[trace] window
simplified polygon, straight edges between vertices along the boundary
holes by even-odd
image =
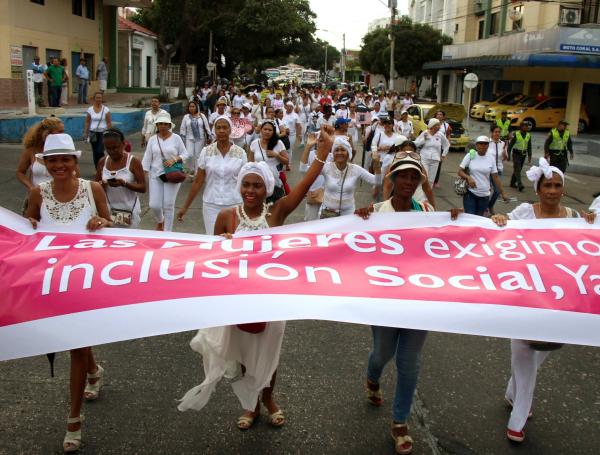
[[[40,5],[44,5],[45,4],[45,0],[30,0],[32,4],[33,3],[38,4]]]
[[[83,14],[83,0],[72,0],[72,13],[73,15],[82,16]]]
[[[514,18],[520,18],[517,20],[513,20],[512,23],[512,29],[513,31],[517,31],[522,30],[523,21],[522,16],[523,18],[523,5],[519,5],[514,7],[512,12],[510,13],[512,14]]]
[[[492,13],[490,17],[490,35],[496,35],[498,32],[498,13],[496,12],[497,13]]]
[[[484,20],[480,20],[478,24],[478,39],[483,39],[484,37],[485,22]]]
[[[95,20],[95,0],[86,0],[86,18],[93,20]]]

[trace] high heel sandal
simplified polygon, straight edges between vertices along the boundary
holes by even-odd
[[[96,373],[88,373],[87,376],[88,381],[85,388],[84,392],[84,396],[87,401],[92,401],[96,400],[99,396],[100,391],[102,386],[104,373],[104,369],[98,364]],[[89,379],[98,379],[94,384],[89,383]]]
[[[404,423],[392,423],[391,430],[391,435],[395,442],[395,449],[396,453],[404,455],[412,453],[413,447],[413,439],[408,434],[408,425]],[[401,435],[396,435],[393,430],[400,430]]]
[[[255,421],[259,418],[260,414],[259,412],[252,412],[252,415],[247,415],[245,414],[237,418],[237,428],[244,431],[249,429],[254,425]]]
[[[78,430],[74,431],[67,431],[65,437],[63,441],[63,449],[64,453],[70,453],[79,451],[82,445],[82,438],[81,425]],[[81,423],[84,419],[84,415],[80,415],[80,416],[72,418],[67,418],[67,424]]]
[[[366,386],[367,398],[372,405],[378,407],[382,406],[383,400],[382,393],[379,384],[374,383],[368,380],[367,379]]]

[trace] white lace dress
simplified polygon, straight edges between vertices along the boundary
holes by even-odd
[[[248,333],[241,330],[236,326],[224,326],[199,330],[190,343],[191,348],[202,355],[205,375],[204,381],[199,385],[189,390],[182,399],[178,407],[181,412],[189,409],[200,410],[205,406],[222,378],[239,378],[232,383],[232,387],[244,410],[254,410],[260,393],[264,388],[269,386],[272,377],[278,365],[286,321],[268,322],[264,331],[257,334]],[[269,228],[265,215],[249,222],[244,219],[238,206],[236,210],[240,222],[235,232],[242,232]],[[241,365],[246,367],[245,375],[241,376]]]
[[[78,189],[76,194],[73,199],[67,202],[61,202],[56,199],[53,192],[51,181],[41,183],[39,186],[42,198],[42,203],[40,211],[40,224],[47,226],[62,226],[66,225],[75,226],[86,227],[90,218],[96,214],[96,206],[94,200],[90,182],[82,179],[78,179]]]

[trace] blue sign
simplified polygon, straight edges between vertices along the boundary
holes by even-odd
[[[600,54],[600,46],[589,45],[577,44],[566,44],[560,43],[560,51],[575,52],[593,54]]]

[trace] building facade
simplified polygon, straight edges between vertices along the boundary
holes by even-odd
[[[445,17],[453,17],[453,45],[444,46],[442,60],[425,64],[425,69],[438,69],[436,93],[439,100],[468,103],[468,98],[463,87],[464,74],[472,72],[478,75],[481,84],[471,92],[471,102],[491,98],[498,94],[515,92],[531,95],[559,96],[567,97],[566,118],[574,125],[579,124],[582,101],[588,111],[589,123],[586,128],[598,129],[600,125],[600,65],[600,33],[597,1],[576,0],[566,1],[456,0],[453,11],[448,11]]]
[[[21,104],[26,102],[25,71],[31,68],[34,57],[40,56],[40,63],[47,64],[52,57],[67,60],[67,70],[71,81],[75,81],[75,73],[80,57],[85,57],[92,79],[95,79],[95,68],[104,56],[109,60],[109,72],[108,87],[115,87],[117,76],[117,8],[124,6],[144,7],[150,5],[150,0],[0,0],[0,105]],[[77,84],[69,83],[69,95],[76,94]],[[97,87],[97,81],[93,80],[89,91],[92,93]]]
[[[457,15],[456,6],[457,0],[411,0],[409,4],[409,15],[414,23],[421,23],[428,24],[437,29],[446,35],[452,37],[454,33],[455,25]]]
[[[158,57],[157,35],[153,32],[123,17],[118,17],[119,40],[118,57],[119,61],[118,88],[155,88],[159,86],[157,79]]]

